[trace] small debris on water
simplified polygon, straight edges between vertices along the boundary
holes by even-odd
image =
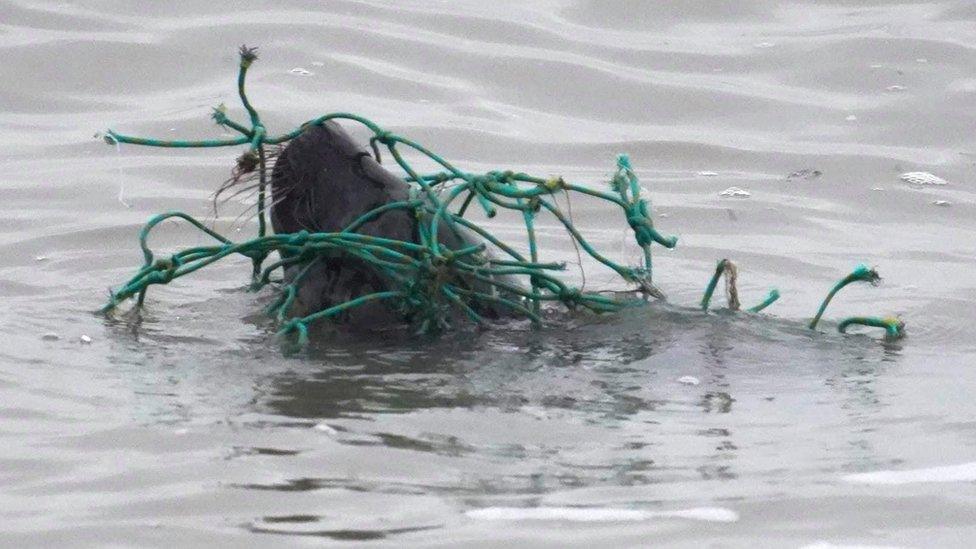
[[[881,192],[885,190],[885,189],[881,187],[874,187],[871,189],[872,191]]]
[[[951,202],[950,202],[946,200],[936,200],[932,202],[933,205],[942,207],[946,207],[951,206]]]
[[[679,378],[678,377],[677,381],[682,384],[696,386],[700,384],[700,380],[698,378],[691,376],[683,376]]]
[[[699,171],[696,175],[703,177],[714,177],[720,175],[716,172],[712,171]]]
[[[338,430],[325,423],[319,423],[314,426],[315,430],[322,432],[330,436],[334,436],[338,434]]]
[[[937,186],[948,185],[947,181],[937,176],[927,172],[908,172],[900,175],[898,178],[912,185],[933,185]]]
[[[550,507],[490,507],[466,511],[465,515],[469,518],[477,520],[500,521],[546,521],[596,523],[613,523],[639,521],[643,522],[658,519],[678,519],[710,522],[731,523],[739,521],[739,514],[731,509],[706,507],[672,510],[656,511],[637,509],[581,507]]]
[[[46,256],[36,256],[34,260],[40,262],[48,260],[48,257]]]
[[[765,40],[764,42],[760,42],[756,44],[754,44],[754,47],[759,48],[765,49],[766,48],[770,48],[775,46],[775,43],[771,42],[766,42]]]
[[[808,180],[815,179],[821,176],[822,172],[819,170],[807,168],[795,171],[787,175],[787,179],[791,180],[800,179]]]
[[[886,88],[886,91],[891,92],[902,92],[907,90],[908,89],[904,86],[900,85],[891,85]]]
[[[41,339],[45,341],[56,341],[60,339],[60,337],[57,333],[51,332],[49,332],[42,335]]]
[[[751,196],[751,193],[741,188],[733,186],[719,193],[720,196],[730,198],[747,198]]]
[[[844,119],[847,121],[857,121],[858,119],[856,115],[849,115]]]
[[[296,67],[292,69],[291,68],[290,73],[301,76],[308,76],[314,74],[306,69],[300,67]]]
[[[86,335],[81,335],[79,339],[80,339],[81,343],[86,344],[91,344],[93,340],[90,336]]]

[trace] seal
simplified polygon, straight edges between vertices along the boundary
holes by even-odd
[[[301,232],[340,232],[365,213],[389,203],[409,200],[410,184],[385,169],[336,122],[328,121],[322,124],[310,126],[282,150],[275,161],[271,178],[271,220],[274,231],[279,234]],[[302,276],[291,315],[304,316],[365,294],[389,290],[391,285],[384,275],[360,259],[336,252],[320,256],[312,265],[296,264],[285,269],[285,281],[291,281],[307,267],[308,271]],[[412,210],[391,209],[357,228],[359,234],[411,242],[419,242],[418,221]],[[412,321],[400,312],[392,302],[381,301],[369,303],[345,313],[338,320],[356,328],[379,329]],[[438,227],[438,243],[449,249],[460,249],[480,242],[477,236],[445,222]],[[487,303],[474,303],[472,307],[487,318],[506,317],[506,311]],[[461,280],[464,287],[490,291],[485,284],[472,280]]]

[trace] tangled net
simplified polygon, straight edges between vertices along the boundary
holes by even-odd
[[[488,322],[472,305],[479,301],[506,308],[538,325],[542,323],[541,310],[544,302],[557,302],[570,309],[583,308],[600,314],[643,303],[650,297],[665,298],[652,280],[652,243],[674,249],[678,238],[662,235],[654,228],[649,202],[641,196],[641,186],[626,155],[620,155],[607,192],[567,182],[561,177],[542,178],[515,171],[464,172],[415,141],[387,131],[368,119],[349,113],[332,113],[315,118],[289,133],[271,137],[245,94],[246,73],[257,57],[255,48],[241,47],[237,84],[238,94],[251,122],[249,127],[229,119],[223,106],[213,109],[214,122],[242,135],[234,138],[198,140],[164,140],[126,136],[109,129],[104,136],[106,143],[178,148],[249,146],[238,159],[235,175],[257,171],[258,237],[235,243],[186,213],[173,211],[151,217],[138,235],[145,262],[130,280],[112,292],[101,312],[107,313],[134,296],[141,308],[149,286],[168,283],[234,254],[252,259],[252,290],[280,283],[280,293],[267,312],[280,322],[279,335],[297,333],[299,344],[307,343],[309,325],[373,301],[390,300],[403,316],[417,323],[418,332],[431,333],[446,329],[457,311],[480,326]],[[339,232],[300,232],[289,234],[267,234],[268,146],[281,145],[299,136],[308,127],[339,119],[356,121],[374,133],[369,142],[378,163],[381,144],[405,173],[404,180],[412,184],[409,199],[386,204],[365,213]],[[337,254],[362,260],[391,282],[389,290],[365,294],[305,316],[289,316],[304,277],[315,262]],[[580,193],[610,203],[621,210],[643,254],[642,266],[624,266],[596,251],[554,202],[558,193]],[[543,212],[552,215],[564,228],[575,244],[634,288],[625,299],[568,285],[554,274],[565,269],[565,263],[540,262],[534,219]],[[166,258],[156,258],[147,241],[153,229],[163,221],[175,218],[184,220],[216,241],[213,245],[184,249]],[[522,213],[528,244],[528,258],[464,215],[474,201],[490,219],[501,208]],[[357,229],[384,213],[398,209],[412,211],[418,221],[418,241],[404,241],[356,233]],[[705,311],[720,277],[725,274],[729,309],[739,309],[735,265],[723,258],[719,263],[701,303]],[[485,242],[451,250],[437,241],[439,224],[465,227],[483,238]],[[840,323],[841,332],[853,324],[883,327],[889,337],[901,337],[903,325],[899,320],[855,316]],[[401,156],[400,146],[419,152],[441,167],[439,172],[421,175]],[[861,266],[831,291],[810,327],[814,329],[831,297],[843,286],[854,281],[877,282],[877,272]],[[286,283],[272,280],[274,271],[298,264],[307,266]],[[486,284],[490,291],[478,291],[455,282],[464,278]],[[775,290],[749,312],[758,312],[777,300],[780,294]],[[487,251],[489,244],[502,253],[498,259]],[[274,251],[282,259],[263,265]]]

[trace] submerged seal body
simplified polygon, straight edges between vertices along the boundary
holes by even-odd
[[[271,185],[272,202],[271,219],[274,231],[279,234],[300,232],[340,232],[365,213],[389,203],[409,199],[409,184],[385,169],[338,124],[332,120],[320,125],[309,126],[301,135],[290,142],[278,157],[272,170]],[[364,261],[335,251],[320,257],[310,266],[299,264],[286,267],[285,280],[292,281],[304,268],[310,269],[301,277],[295,302],[290,312],[291,316],[304,316],[367,294],[391,289],[389,280]],[[357,228],[356,233],[418,243],[418,221],[412,209],[390,209]],[[382,328],[411,321],[389,300],[368,303],[342,314],[341,321],[358,328]],[[438,232],[438,243],[449,249],[459,249],[477,243],[474,237],[442,222]],[[491,318],[503,317],[506,312],[488,303],[472,304],[479,313]],[[475,281],[459,281],[469,287],[480,285]]]

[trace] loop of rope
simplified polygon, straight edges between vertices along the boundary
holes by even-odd
[[[280,335],[286,335],[292,332],[298,332],[298,343],[301,347],[308,343],[308,328],[303,318],[292,318],[283,323],[278,333]]]
[[[905,324],[902,320],[896,317],[886,317],[882,318],[872,317],[850,317],[841,321],[838,325],[838,331],[841,333],[846,333],[849,326],[854,325],[881,328],[885,330],[885,338],[891,340],[903,337]]]

